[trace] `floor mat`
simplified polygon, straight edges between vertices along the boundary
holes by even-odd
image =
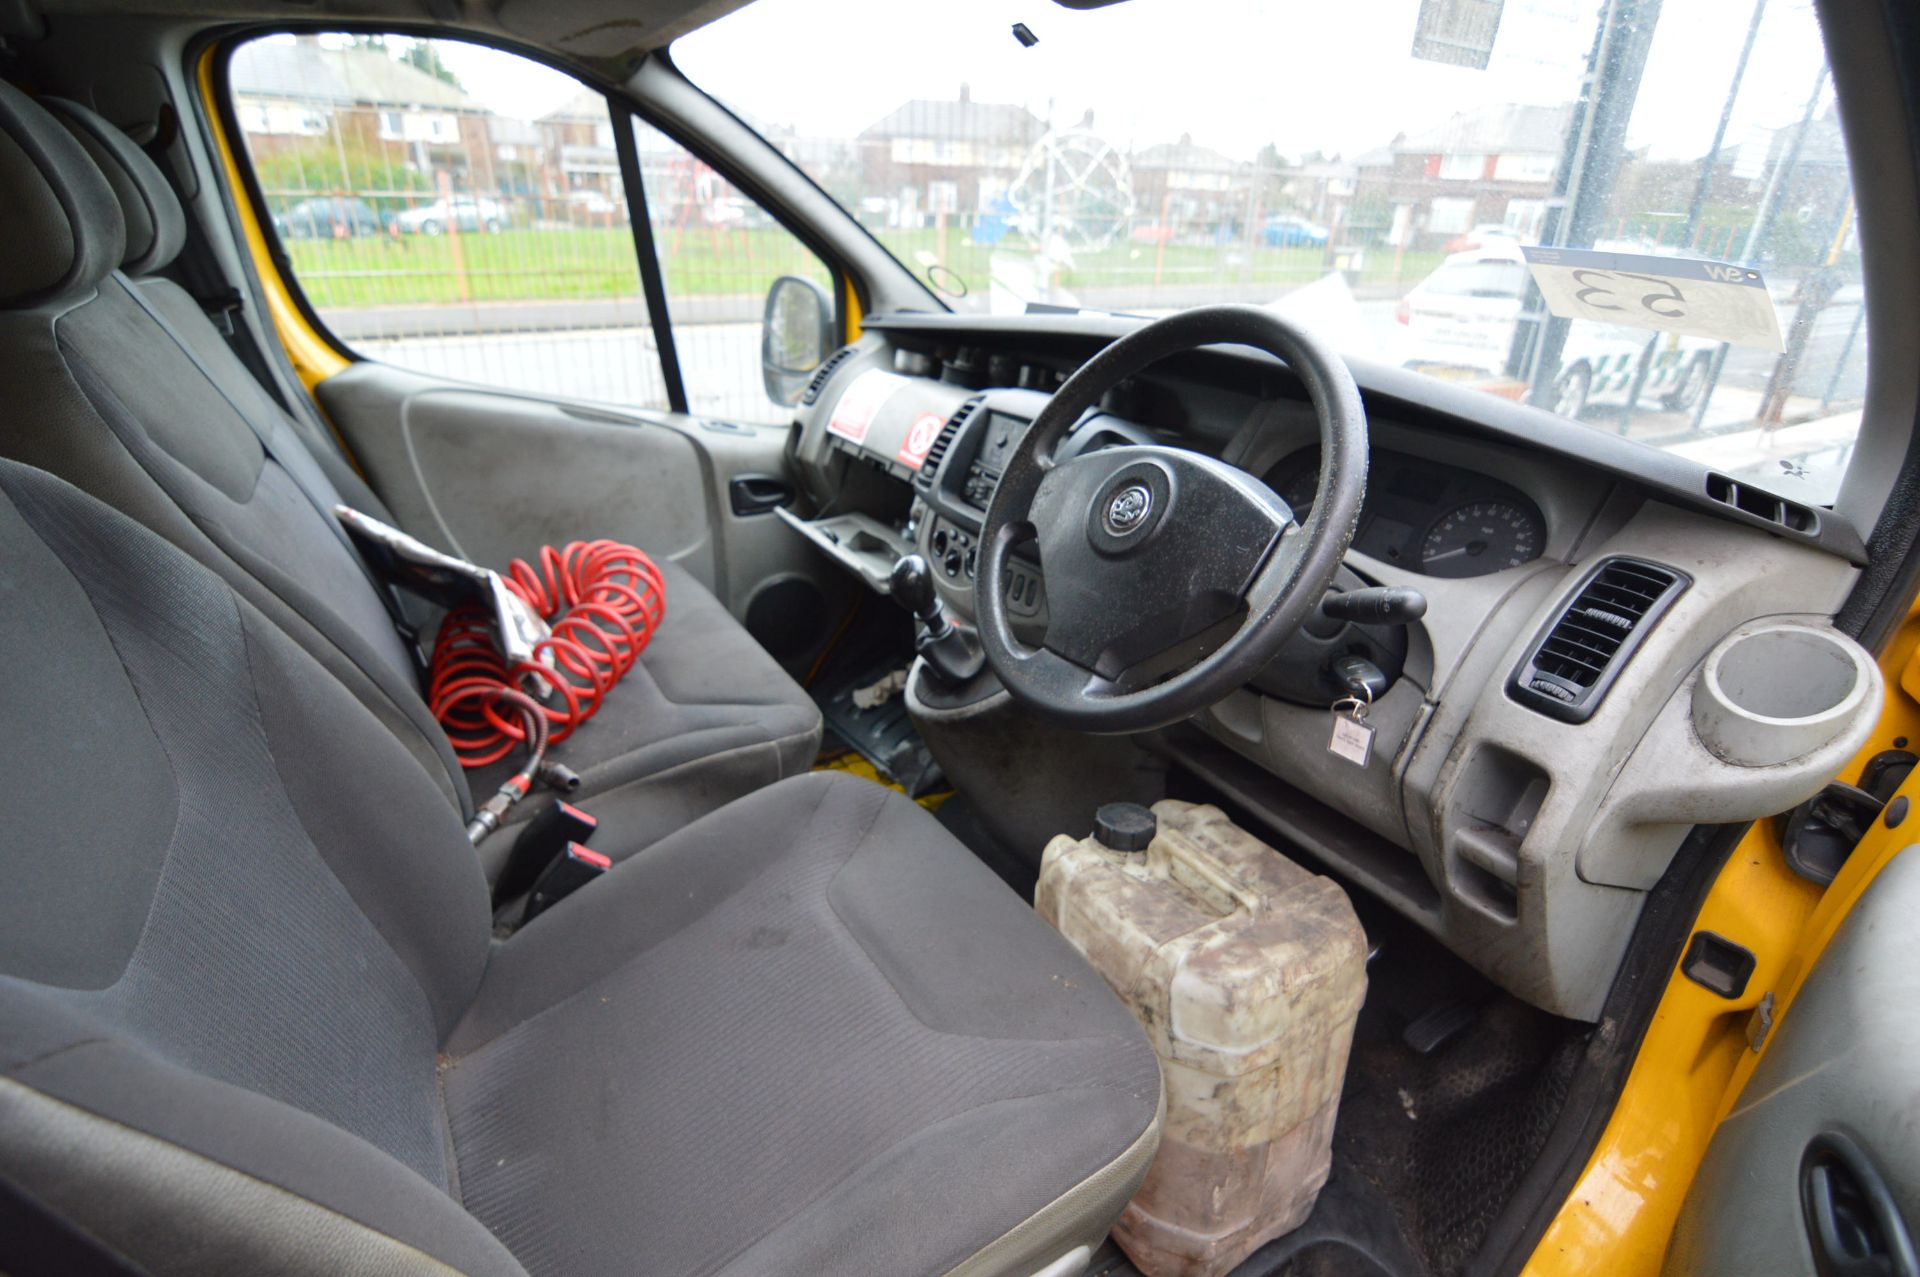
[[[871,762],[852,750],[843,746],[836,750],[823,751],[812,767],[812,771],[839,771],[858,776],[903,794],[909,793],[902,784],[881,775]],[[954,790],[945,789],[916,797],[915,801],[930,812],[938,812],[946,802],[954,796]]]
[[[997,838],[980,815],[978,807],[970,794],[959,794],[939,808],[938,815],[941,824],[1027,902],[1033,902],[1037,880],[1038,864],[1032,857],[1022,856]]]
[[[1408,1049],[1391,1023],[1370,1025],[1366,1040],[1357,1040],[1335,1136],[1335,1173],[1356,1176],[1392,1205],[1396,1219],[1431,1277],[1454,1277],[1474,1256],[1497,1215],[1539,1153],[1565,1096],[1586,1033],[1504,995],[1496,995],[1455,1039],[1425,1058]]]
[[[1584,1027],[1551,1017],[1502,994],[1494,994],[1455,1038],[1424,1057],[1400,1040],[1406,1020],[1374,1002],[1382,971],[1362,1013],[1336,1123],[1331,1174],[1310,1218],[1300,1229],[1263,1247],[1233,1272],[1236,1277],[1456,1277],[1474,1256],[1495,1218],[1544,1144],[1585,1041]],[[1138,1272],[1110,1242],[1090,1270],[1097,1277],[1138,1277]]]
[[[1425,932],[1363,892],[1349,892],[1374,951],[1336,1122],[1329,1180],[1305,1225],[1248,1257],[1232,1277],[1455,1277],[1466,1269],[1544,1145],[1589,1038],[1590,1026],[1542,1013],[1502,992]],[[1090,1270],[1097,1277],[1138,1277],[1138,1270],[1109,1242]],[[1269,837],[1255,822],[1222,803],[1243,826]]]

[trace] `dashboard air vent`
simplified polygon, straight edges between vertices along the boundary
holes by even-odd
[[[1819,531],[1818,516],[1811,508],[1783,499],[1763,490],[1739,483],[1730,477],[1716,473],[1709,473],[1706,483],[1708,495],[1715,500],[1751,515],[1797,532],[1814,534]]]
[[[1661,615],[1691,582],[1684,574],[1663,565],[1633,558],[1611,557],[1600,562],[1583,580],[1570,601],[1541,634],[1509,682],[1509,694],[1516,700],[1547,715],[1569,722],[1581,722],[1590,717],[1637,647]]]
[[[827,384],[839,367],[854,355],[854,347],[848,346],[835,351],[816,370],[808,382],[803,394],[801,402],[803,406],[810,406],[817,403]]]
[[[977,397],[966,401],[954,412],[930,446],[918,472],[915,484],[923,490],[931,490],[940,467],[961,427],[982,401]]]

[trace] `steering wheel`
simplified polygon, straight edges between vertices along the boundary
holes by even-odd
[[[1038,414],[1006,463],[981,533],[975,600],[982,646],[989,664],[1011,694],[1047,721],[1088,732],[1121,733],[1159,728],[1191,716],[1250,680],[1320,604],[1354,534],[1364,493],[1368,455],[1365,419],[1357,388],[1343,361],[1322,342],[1274,313],[1248,306],[1220,305],[1187,310],[1151,323],[1107,346],[1071,376]],[[1247,473],[1207,456],[1167,446],[1124,446],[1057,460],[1058,447],[1083,413],[1113,387],[1170,354],[1221,343],[1241,344],[1274,354],[1303,382],[1317,415],[1321,444],[1318,497],[1304,525],[1277,494]],[[1003,586],[1014,551],[1031,540],[1038,548],[1050,616],[1042,647],[1029,647],[1012,631]]]

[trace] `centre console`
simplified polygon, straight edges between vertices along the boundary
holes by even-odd
[[[934,441],[914,479],[915,494],[924,508],[920,543],[935,571],[936,584],[949,605],[970,619],[980,536],[987,511],[1007,464],[1031,423],[1051,397],[1036,391],[1010,388],[981,391],[960,404]],[[1031,558],[1016,557],[1001,590],[1018,629],[1022,622],[1037,632],[1045,627],[1045,586],[1039,567]],[[1063,461],[1092,450],[1113,445],[1152,442],[1141,428],[1098,412],[1089,412],[1067,437],[1056,459]]]

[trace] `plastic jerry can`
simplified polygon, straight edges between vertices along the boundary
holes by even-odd
[[[1099,970],[1145,1027],[1160,1058],[1166,1094],[1165,1129],[1156,1160],[1113,1232],[1115,1239],[1147,1277],[1210,1277],[1227,1272],[1263,1243],[1304,1223],[1329,1173],[1334,1120],[1357,1015],[1366,989],[1366,939],[1345,892],[1330,879],[1309,872],[1232,823],[1218,808],[1168,800],[1154,805],[1152,826],[1140,809],[1103,808],[1095,838],[1055,837],[1044,851],[1035,908]]]

